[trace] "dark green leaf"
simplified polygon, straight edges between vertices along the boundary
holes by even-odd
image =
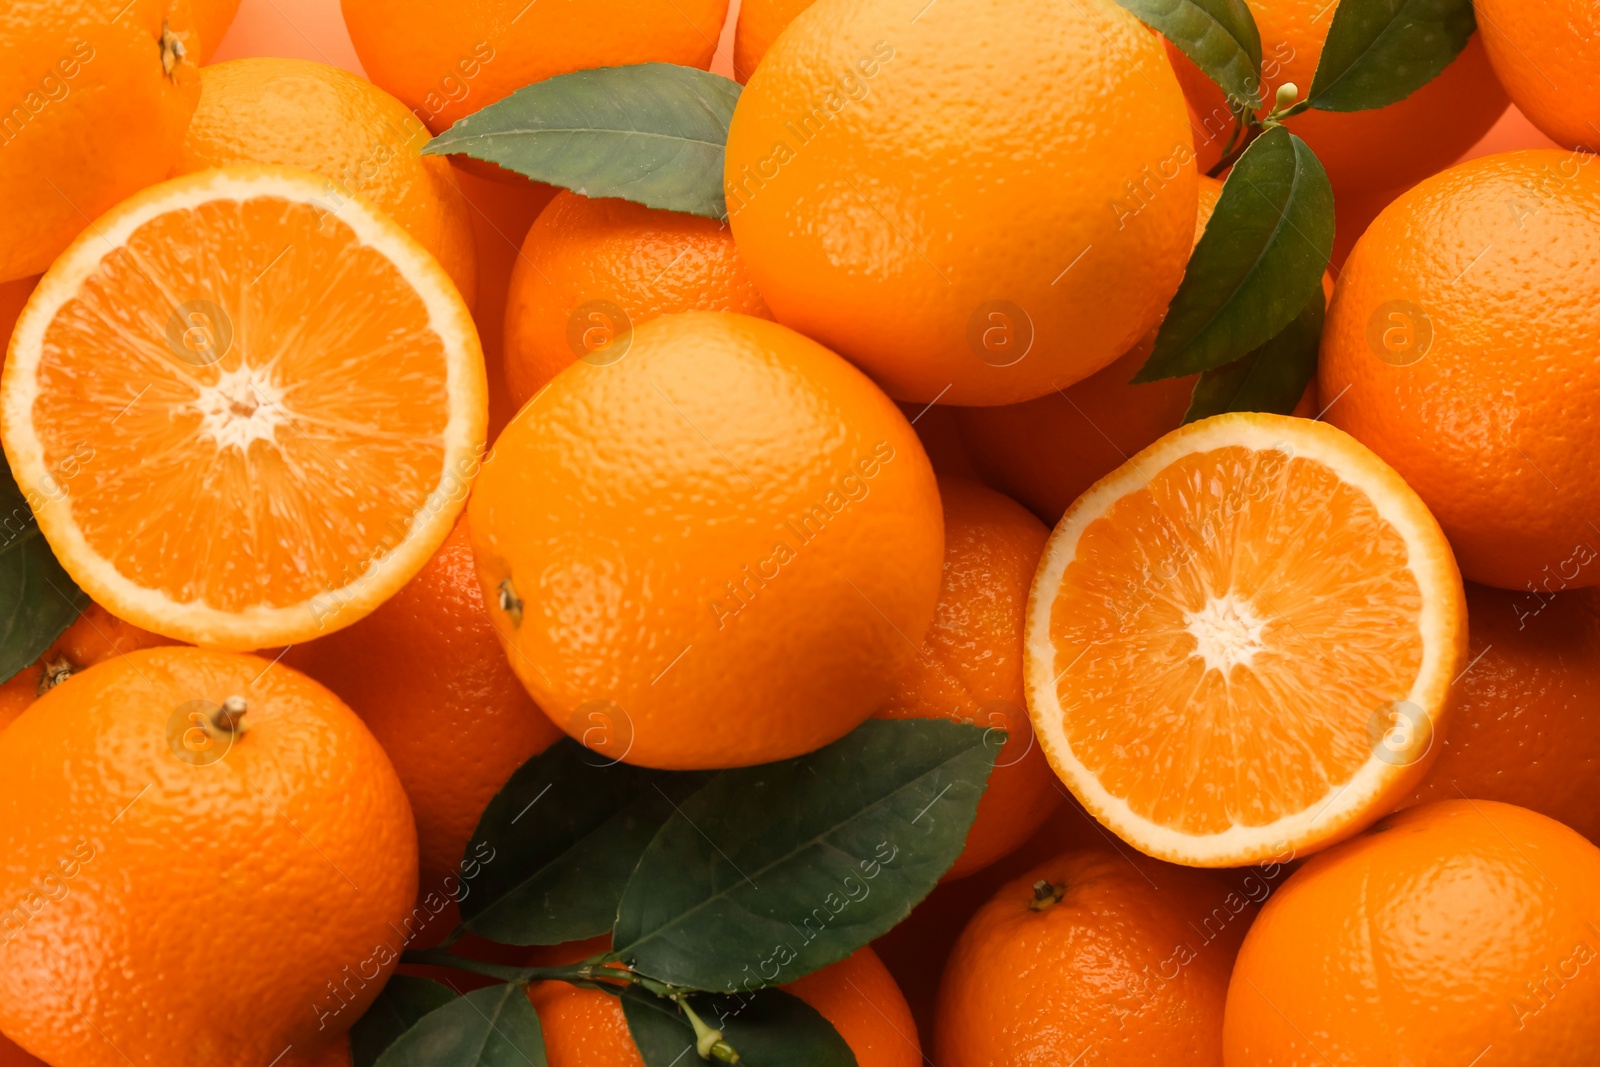
[[[1133,380],[1139,382],[1189,375],[1224,366],[1248,354],[1284,329],[1317,290],[1330,257],[1334,232],[1334,197],[1324,168],[1304,142],[1280,126],[1267,131],[1251,144],[1230,171],[1218,203],[1188,263],[1185,275],[1161,326],[1151,356]]]
[[[696,995],[689,1004],[705,1024],[722,1032],[724,1040],[739,1054],[739,1062],[750,1067],[856,1067],[856,1056],[831,1023],[805,1002],[781,990],[772,989],[756,994],[718,996]],[[623,993],[622,1004],[631,1034],[647,1067],[682,1067],[699,1062],[693,1026],[675,1003],[633,986]]]
[[[1119,4],[1168,39],[1223,90],[1234,113],[1247,110],[1252,113],[1261,108],[1261,72],[1262,49],[1258,30],[1246,0],[1118,0]]]
[[[1356,111],[1383,107],[1405,98],[1440,74],[1465,47],[1477,26],[1471,0],[1338,0],[1308,97],[1311,108],[1330,111]]]
[[[546,946],[608,933],[615,921],[618,902],[642,851],[681,801],[711,778],[710,774],[657,771],[609,762],[576,742],[565,738],[518,769],[486,808],[462,865],[464,873],[474,863],[479,873],[459,902],[466,930],[505,944]]]
[[[456,994],[443,984],[432,980],[396,974],[391,977],[376,1000],[350,1030],[350,1043],[353,1067],[372,1067],[390,1045],[426,1015],[455,999]]]
[[[377,1061],[375,1067],[546,1067],[547,1061],[539,1018],[522,987],[508,984],[488,987],[471,992],[429,1012],[390,1045]]]
[[[1194,389],[1190,406],[1183,421],[1187,423],[1225,412],[1246,411],[1288,414],[1293,411],[1316,372],[1320,340],[1325,314],[1324,294],[1319,290],[1295,319],[1282,332],[1242,359],[1202,374]]]
[[[742,87],[737,82],[699,69],[663,63],[645,64],[584,70],[536,82],[458,121],[423,148],[425,154],[464,154],[591,197],[620,197],[653,207],[715,218],[727,215],[722,181],[728,125]]]
[[[994,732],[940,720],[868,721],[839,742],[798,759],[721,773],[668,820],[643,854],[622,898],[613,939],[615,953],[645,975],[683,987],[730,992],[786,983],[845,957],[896,925],[929,892],[961,852],[998,745]]]
[[[25,497],[14,480],[8,466],[0,462],[0,680],[9,680],[38,659],[90,602],[62,568],[42,534]]]

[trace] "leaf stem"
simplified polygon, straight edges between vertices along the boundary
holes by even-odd
[[[632,971],[604,965],[607,958],[604,954],[573,964],[550,967],[514,967],[461,957],[441,948],[407,950],[402,955],[403,963],[442,966],[499,979],[508,983],[526,984],[533,981],[562,981],[598,989],[607,982],[627,984],[644,983],[643,979]]]
[[[1234,151],[1247,127],[1252,120],[1251,112],[1246,109],[1242,109],[1234,112],[1235,123],[1229,139],[1223,150],[1220,158],[1225,158]]]
[[[696,1050],[702,1060],[716,1060],[723,1063],[736,1064],[740,1063],[740,1056],[735,1049],[725,1041],[721,1031],[708,1026],[692,1008],[684,992],[680,990],[673,994],[670,998],[681,1008],[693,1027],[696,1037]]]
[[[1275,110],[1262,121],[1265,128],[1271,128],[1282,124],[1287,120],[1302,113],[1310,108],[1311,104],[1309,99],[1301,100],[1282,110]]]
[[[1309,109],[1311,105],[1310,98],[1297,100],[1299,88],[1292,82],[1279,87],[1273,108],[1259,121],[1248,111],[1235,112],[1236,125],[1221,158],[1207,173],[1211,177],[1216,177],[1238,160],[1257,137]]]
[[[1209,177],[1218,177],[1238,160],[1258,137],[1266,131],[1265,127],[1253,120],[1243,127],[1245,135],[1235,144],[1230,143],[1230,148],[1207,173]]]

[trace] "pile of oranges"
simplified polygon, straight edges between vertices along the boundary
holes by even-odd
[[[940,869],[921,872],[901,920],[822,966],[765,980],[859,1067],[1580,1065],[1600,1060],[1600,8],[1588,0],[323,0],[339,11],[363,74],[298,57],[248,56],[235,0],[11,0],[0,15],[0,438],[10,470],[0,548],[0,1063],[49,1067],[660,1065],[638,1003],[647,1000],[691,1032],[683,1059],[780,1067],[795,1050],[711,1027],[693,1006],[729,991],[658,980],[606,937],[552,945],[495,945],[462,927],[481,821],[517,771],[561,745],[597,768],[709,776],[738,768],[791,765],[885,719],[983,730],[990,755],[980,801]],[[1153,376],[1218,262],[1262,252],[1237,293],[1268,293],[1292,269],[1324,284],[1297,320],[1321,325],[1300,371],[1285,370],[1288,317],[1266,302],[1215,308],[1204,328],[1242,335],[1277,314],[1266,345]],[[1362,111],[1319,106],[1327,63],[1361,19],[1388,19],[1393,72],[1461,36],[1421,87]],[[639,85],[730,76],[731,117],[696,96],[691,121],[723,123],[718,143],[673,133],[670,103],[583,96],[589,74]],[[747,884],[775,929],[809,923],[738,865],[716,823],[693,825],[719,878]],[[433,139],[486,116],[530,117],[495,163]],[[527,1014],[493,1018],[469,1054],[439,1020],[501,988]],[[1287,190],[1243,188],[1241,161],[1291,143],[1304,167]],[[701,152],[723,160],[709,194],[724,210],[694,213],[671,199]],[[1331,247],[1296,228],[1294,197],[1332,190]],[[849,804],[873,769],[819,780],[796,802]],[[1233,48],[1256,65],[1250,103],[1218,76]],[[538,796],[515,819],[562,821]],[[915,809],[896,825],[903,835],[933,833]]]

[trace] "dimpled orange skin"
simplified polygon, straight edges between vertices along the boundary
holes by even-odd
[[[246,163],[285,165],[311,171],[329,180],[328,207],[335,212],[342,198],[361,195],[393,218],[437,258],[470,307],[476,298],[477,274],[471,212],[446,158],[420,156],[429,132],[398,100],[366,80],[327,64],[297,59],[259,57],[232,60],[202,69],[200,102],[184,139],[176,174]]]
[[[707,68],[726,17],[728,0],[538,0],[471,0],[442,10],[435,0],[341,0],[340,6],[357,55],[371,80],[402,100],[435,133],[524,86],[559,74],[599,67],[661,62]]]
[[[739,9],[734,41],[733,64],[736,79],[742,83],[747,82],[768,49],[794,18],[811,5],[814,0],[743,0]]]
[[[954,409],[962,440],[984,482],[1014,496],[1040,518],[1053,525],[1077,497],[1132,456],[1181,424],[1196,381],[1192,376],[1135,385],[1130,381],[1148,358],[1154,338],[1150,336],[1106,368],[1068,388],[1019,404],[1000,407]]]
[[[13,932],[0,957],[0,1028],[56,1067],[213,1067],[217,1064],[268,1063],[290,1045],[313,1047],[348,1027],[376,995],[395,958],[377,960],[378,946],[398,946],[392,927],[409,909],[416,887],[415,832],[403,790],[380,747],[353,713],[317,683],[258,657],[185,648],[139,650],[90,668],[54,689],[0,735],[0,901],[23,902],[50,893]],[[218,762],[199,766],[177,759],[168,739],[169,722],[189,700],[219,702],[233,695],[245,696],[247,729]],[[346,966],[368,977],[349,981],[342,1010],[326,983],[346,984]]]
[[[1466,587],[1470,633],[1469,668],[1456,683],[1457,701],[1433,766],[1407,805],[1464,797],[1517,804],[1555,819],[1600,843],[1600,646],[1600,590],[1585,589],[1558,593],[1506,592],[1468,583]]]
[[[1383,108],[1352,112],[1309,110],[1288,120],[1287,127],[1307,142],[1323,164],[1337,193],[1403,188],[1450,165],[1486,133],[1510,103],[1497,80],[1480,36],[1475,35],[1461,54],[1434,79],[1404,99]],[[1264,111],[1271,108],[1279,86],[1293,82],[1303,98],[1311,86],[1335,8],[1327,0],[1255,0],[1250,4],[1262,41]],[[1169,57],[1204,130],[1226,136],[1232,125],[1222,91],[1176,48],[1168,46]]]
[[[900,676],[894,693],[877,716],[881,718],[944,718],[1007,731],[963,851],[943,879],[962,878],[1005,856],[1034,833],[1060,802],[1058,782],[1034,736],[1026,708],[1023,675],[1023,633],[1028,593],[1049,532],[1031,513],[1008,498],[970,480],[941,478],[939,486],[944,511],[945,549],[944,575],[935,616],[918,656]]]
[[[1552,150],[1531,150],[1486,157],[1463,164],[1421,183],[1385,209],[1362,236],[1345,265],[1323,336],[1318,382],[1328,421],[1352,434],[1397,470],[1428,505],[1448,536],[1466,579],[1513,590],[1555,579],[1573,587],[1600,583],[1600,537],[1589,523],[1600,515],[1600,483],[1592,476],[1600,461],[1600,363],[1593,357],[1600,348],[1600,168],[1588,157]],[[1417,359],[1424,318],[1431,327],[1431,345]]]
[[[1490,1062],[1514,1066],[1591,1063],[1600,1038],[1600,984],[1585,980],[1600,960],[1600,849],[1560,823],[1510,804],[1456,799],[1419,807],[1386,817],[1371,830],[1307,861],[1264,905],[1239,954],[1228,993],[1224,1038],[1227,1067],[1360,1064],[1364,1067]]]
[[[905,1001],[891,975],[870,948],[862,948],[849,957],[781,988],[806,1002],[833,1025],[855,1054],[858,1067],[918,1067],[923,1061],[915,1025]],[[582,989],[560,982],[542,982],[530,986],[529,995],[541,1019],[549,1067],[645,1067],[631,1036],[618,998],[596,990]]]
[[[1074,499],[1133,455],[1180,425],[1188,407],[1196,378],[1191,376],[1135,385],[1130,382],[1154,349],[1154,329],[1111,365],[1071,386],[1017,405],[950,409],[967,452],[982,480],[1017,499],[1053,527]],[[1221,196],[1222,181],[1200,175],[1194,240],[1197,244]]]
[[[938,1067],[990,1067],[1001,1064],[1069,1064],[1092,1048],[1103,1063],[1160,1067],[1177,1063],[1198,1067],[1221,1066],[1220,1035],[1229,971],[1243,931],[1243,921],[1210,928],[1203,922],[1227,892],[1218,875],[1141,859],[1133,861],[1105,848],[1064,853],[1005,884],[969,921],[946,964],[940,990],[934,1045]],[[1065,892],[1059,902],[1037,911],[1030,907],[1039,880]]]
[[[484,607],[464,518],[416,577],[370,615],[347,628],[290,649],[282,660],[327,686],[357,712],[383,746],[408,794],[416,818],[420,859],[419,898],[452,895],[467,844],[486,805],[518,766],[562,735],[531,700],[508,664]],[[436,922],[428,937],[449,932]]]
[[[1018,848],[971,877],[940,883],[902,922],[871,944],[899,985],[923,1034],[931,1036],[935,1029],[937,993],[943,969],[957,939],[969,920],[1001,887],[1044,861],[1071,849],[1104,846],[1117,839],[1101,826],[1061,786],[1062,802],[1033,836]]]
[[[585,351],[602,360],[618,334],[661,314],[694,310],[718,310],[770,317],[746,270],[727,227],[712,219],[653,209],[621,199],[591,199],[563,190],[549,203],[528,232],[512,274],[505,313],[505,362],[507,385],[518,408]],[[622,311],[626,323],[615,322],[609,310],[591,306],[602,301]]]
[[[881,707],[932,621],[941,578],[944,531],[935,476],[913,430],[891,401],[848,363],[807,338],[765,320],[718,311],[657,317],[636,329],[626,358],[608,366],[574,363],[501,434],[469,501],[469,521],[480,580],[513,669],[555,723],[596,750],[637,764],[674,769],[740,766],[796,756],[839,738]]]
[[[747,266],[776,318],[854,360],[898,400],[968,405],[1014,404],[1071,384],[1107,366],[1155,325],[1181,280],[1193,236],[1197,185],[1187,108],[1158,39],[1112,0],[944,0],[915,20],[922,0],[821,0],[795,19],[766,54],[738,103],[729,132],[725,181],[730,222]]]
[[[1588,0],[1475,0],[1474,9],[1493,69],[1514,102],[1540,130],[1552,139],[1571,148],[1600,149],[1600,89],[1593,75],[1600,66],[1600,8]]]
[[[11,206],[0,225],[0,282],[41,273],[86,225],[122,199],[166,177],[176,155],[199,92],[194,57],[176,61],[170,76],[163,69],[163,24],[169,26],[174,42],[198,46],[185,0],[8,0],[0,12],[0,96],[11,115],[0,134],[0,199]],[[29,118],[17,128],[18,107]]]
[[[41,684],[52,671],[75,672],[137,649],[177,644],[172,640],[142,629],[114,616],[98,604],[90,603],[69,626],[34,663],[0,685],[0,730],[4,729],[38,699]]]

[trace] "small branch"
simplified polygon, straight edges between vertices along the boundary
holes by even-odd
[[[1251,122],[1247,129],[1243,138],[1236,146],[1231,147],[1218,162],[1206,173],[1211,177],[1218,177],[1241,157],[1257,137],[1265,132],[1265,128],[1257,123]]]
[[[1225,158],[1234,150],[1251,119],[1249,111],[1242,109],[1234,112],[1235,123],[1229,139],[1221,154],[1221,158]]]
[[[1280,125],[1287,120],[1304,112],[1311,107],[1310,99],[1305,99],[1297,102],[1285,109],[1272,112],[1264,121],[1264,125],[1268,128]]]
[[[509,983],[526,984],[533,981],[561,981],[590,988],[607,988],[607,983],[633,984],[643,981],[631,971],[603,965],[607,957],[602,955],[574,964],[551,967],[514,967],[475,960],[455,955],[441,948],[408,950],[402,954],[402,963],[441,966],[495,978]]]

